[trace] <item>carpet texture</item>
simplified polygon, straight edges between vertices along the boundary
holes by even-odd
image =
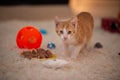
[[[50,42],[54,42],[56,45],[56,49],[52,51],[55,53],[56,53],[58,58],[62,58],[64,59],[61,54],[64,53],[61,51],[63,51],[61,39],[59,38],[55,32],[54,27],[55,27],[54,22],[53,20],[45,21],[24,21],[16,20],[6,21],[0,22],[0,80],[120,80],[120,55],[117,54],[120,52],[120,35],[118,34],[113,34],[105,31],[100,28],[100,19],[98,18],[96,19],[95,20],[95,25],[94,34],[90,46],[89,44],[89,49],[84,51],[84,53],[82,53],[81,52],[79,61],[74,62],[74,61],[69,63],[69,64],[62,68],[56,69],[52,68],[54,69],[46,68],[46,67],[42,65],[42,61],[38,60],[29,60],[24,58],[20,56],[21,49],[17,48],[16,43],[16,37],[18,30],[27,25],[32,25],[39,29],[46,29],[48,33],[47,35],[43,35],[43,41],[41,47],[46,48],[47,43]],[[96,49],[95,50],[94,45],[96,42],[100,42],[103,46],[104,47],[100,49]]]

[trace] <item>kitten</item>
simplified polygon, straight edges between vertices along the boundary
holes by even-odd
[[[90,40],[92,36],[94,25],[93,25],[94,23],[93,18],[90,13],[86,12],[82,12],[78,14],[78,15],[71,19],[67,20],[59,20],[59,19],[57,16],[55,19],[56,29],[56,33],[60,36],[63,41],[64,45],[65,53],[67,56],[70,56],[74,59],[78,57],[80,51],[86,47]],[[70,53],[69,46],[72,45],[75,47],[72,53],[71,55]]]

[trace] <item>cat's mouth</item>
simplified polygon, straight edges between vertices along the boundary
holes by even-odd
[[[63,41],[67,41],[69,38],[69,36],[61,36],[61,38]]]
[[[61,39],[64,41],[67,41],[68,39],[69,38],[65,37]]]

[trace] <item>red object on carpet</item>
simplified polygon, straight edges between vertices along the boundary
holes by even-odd
[[[30,49],[35,48],[39,48],[42,42],[42,36],[40,32],[38,31],[40,30],[38,30],[32,26],[27,26],[23,28],[18,32],[16,39],[17,46],[20,48],[24,48],[27,49],[25,48]]]
[[[101,22],[101,26],[103,29],[113,33],[114,32],[120,33],[120,23],[118,19],[116,18],[102,18]]]

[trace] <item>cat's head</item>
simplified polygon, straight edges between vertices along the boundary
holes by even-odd
[[[55,19],[56,33],[63,39],[61,40],[66,40],[70,39],[74,36],[76,32],[77,22],[77,17],[74,18],[70,20],[60,20],[57,16]]]

